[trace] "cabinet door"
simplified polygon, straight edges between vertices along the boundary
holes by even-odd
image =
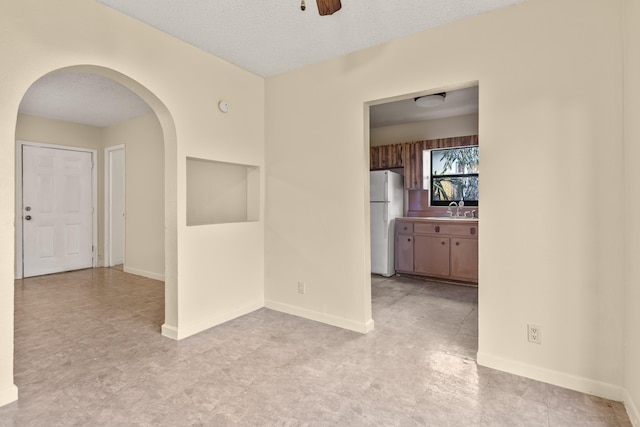
[[[388,157],[389,155],[388,165],[392,168],[400,168],[404,166],[403,160],[404,160],[403,156],[404,144],[394,144],[389,147]]]
[[[399,168],[403,167],[403,152],[404,144],[391,144],[393,145],[376,146],[370,147],[370,170],[376,170],[394,168]]]
[[[474,238],[459,238],[451,238],[451,275],[453,279],[468,280],[475,282],[478,282],[478,240]]]
[[[414,240],[413,235],[399,234],[396,236],[395,255],[395,269],[399,271],[409,272],[413,272],[414,266]]]
[[[430,236],[414,235],[414,271],[421,274],[439,276],[449,276],[450,270],[449,265],[450,257],[449,253],[450,247],[450,239],[446,237]]]
[[[406,190],[407,189],[422,189],[423,184],[422,169],[422,144],[418,142],[416,143],[406,143],[403,150],[404,180]]]
[[[370,147],[370,170],[377,170],[382,168],[381,165],[381,154],[382,150],[380,146],[373,146],[375,147]]]

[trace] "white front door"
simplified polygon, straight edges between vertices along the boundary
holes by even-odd
[[[30,146],[24,145],[22,149],[22,218],[23,240],[23,276],[27,277],[92,267],[93,263],[93,239],[92,226],[93,222],[92,193],[92,154],[88,152]]]

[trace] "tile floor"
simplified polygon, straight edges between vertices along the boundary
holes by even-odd
[[[257,311],[176,343],[158,333],[163,320],[163,283],[111,269],[93,269],[16,281],[15,381],[19,388],[20,400],[0,408],[0,426],[422,426],[630,426],[623,404],[609,401],[477,366],[474,361],[477,345],[477,290],[472,288],[401,278],[388,279],[372,277],[373,306],[376,331],[363,335],[265,309]]]

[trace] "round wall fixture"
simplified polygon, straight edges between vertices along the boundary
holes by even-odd
[[[218,102],[218,107],[221,112],[226,113],[229,111],[229,105],[226,101],[222,100]]]

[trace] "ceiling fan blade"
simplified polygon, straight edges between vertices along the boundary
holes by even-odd
[[[341,0],[316,0],[318,8],[319,13],[321,16],[330,15],[341,9]]]

